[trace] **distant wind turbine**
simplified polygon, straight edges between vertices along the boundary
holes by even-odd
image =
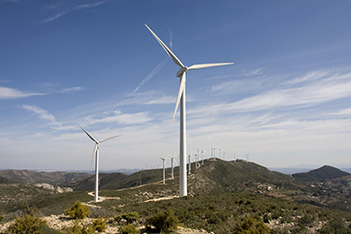
[[[204,163],[204,154],[205,150],[202,150],[202,166]]]
[[[161,157],[159,158],[163,160],[163,184],[165,184],[165,159],[167,158],[163,158]]]
[[[188,70],[192,70],[211,67],[227,65],[234,64],[232,63],[221,63],[199,64],[195,64],[189,67],[183,65],[182,63],[175,55],[163,42],[147,25],[145,25],[152,34],[167,53],[176,65],[180,66],[180,70],[177,73],[177,77],[180,77],[180,84],[177,98],[174,112],[172,121],[173,123],[176,114],[179,103],[180,103],[180,165],[179,167],[180,169],[179,196],[182,197],[187,195],[187,185],[186,164],[186,142],[187,144],[186,137],[186,107],[185,109],[186,101],[185,90],[186,74]]]
[[[95,190],[94,201],[97,202],[98,200],[98,190],[99,182],[98,178],[99,168],[99,147],[100,143],[117,137],[122,136],[122,135],[113,136],[102,140],[98,141],[82,127],[79,124],[79,126],[86,134],[89,138],[95,142],[94,153],[93,151],[92,162],[94,157],[95,157]]]
[[[173,156],[175,155],[171,156],[171,171],[172,179],[174,179],[174,160],[175,156]]]

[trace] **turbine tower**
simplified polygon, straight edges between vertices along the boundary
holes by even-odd
[[[167,158],[163,158],[161,157],[159,158],[163,160],[163,184],[165,184],[165,159]]]
[[[152,34],[167,53],[174,63],[180,67],[179,71],[177,73],[177,77],[180,77],[180,84],[177,98],[174,112],[172,122],[174,121],[175,115],[177,111],[180,102],[180,163],[179,168],[180,172],[179,175],[180,179],[179,186],[179,197],[187,196],[187,186],[186,163],[186,142],[187,144],[186,137],[186,99],[185,90],[186,74],[188,70],[192,70],[211,67],[227,65],[234,64],[232,63],[221,63],[199,64],[195,64],[189,67],[183,65],[182,63],[174,54],[163,42],[146,24],[145,25]]]
[[[99,182],[98,178],[99,168],[99,147],[100,143],[120,136],[122,135],[119,135],[111,137],[98,141],[82,127],[79,124],[79,126],[86,134],[89,138],[95,142],[94,153],[93,151],[92,162],[94,157],[95,157],[95,189],[94,202],[97,202],[98,200],[98,190]]]

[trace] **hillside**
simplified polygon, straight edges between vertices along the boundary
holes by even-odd
[[[166,210],[171,207],[186,228],[204,229],[218,233],[232,233],[238,223],[244,217],[252,217],[261,218],[272,229],[277,233],[317,233],[312,231],[321,228],[331,216],[347,218],[345,222],[351,221],[351,196],[351,176],[338,177],[325,183],[311,184],[281,173],[273,171],[255,163],[242,160],[229,161],[207,159],[198,169],[192,162],[191,172],[188,176],[188,197],[178,198],[179,179],[178,175],[179,167],[175,168],[175,178],[171,180],[170,167],[166,172],[166,184],[162,184],[162,169],[139,171],[129,176],[121,173],[100,173],[100,203],[93,203],[93,198],[90,193],[94,187],[94,176],[78,181],[65,182],[64,186],[71,185],[77,191],[64,193],[58,193],[24,184],[0,184],[0,213],[10,219],[21,212],[24,202],[36,208],[43,215],[52,217],[60,214],[78,200],[88,204],[92,211],[92,217],[113,217],[122,213],[135,211],[139,213],[142,221],[151,215],[155,214],[160,210]],[[334,208],[332,210],[323,208]]]
[[[59,185],[62,187],[70,187],[75,191],[85,191],[94,190],[95,186],[95,175],[89,175],[91,176],[87,178],[82,180],[76,181],[68,181],[61,184]],[[120,173],[99,173],[99,188],[102,189],[109,184],[118,181],[118,182],[130,176]]]
[[[47,183],[53,185],[57,185],[65,182],[72,181],[77,181],[85,179],[91,176],[91,174],[87,173],[65,172],[58,172],[60,171],[52,172],[41,172],[29,170],[4,170],[0,171],[0,177],[2,177],[8,180],[19,183],[31,184],[42,183]]]
[[[292,174],[293,178],[308,182],[325,182],[329,180],[335,179],[340,177],[349,176],[350,174],[333,167],[329,166],[323,166],[323,167],[304,173],[300,173]]]
[[[0,176],[0,184],[4,184],[13,183],[15,182],[7,178]]]

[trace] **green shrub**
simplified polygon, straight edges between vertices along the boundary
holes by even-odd
[[[127,225],[120,228],[119,232],[123,234],[139,234],[140,232],[137,228],[130,224]]]
[[[71,218],[76,219],[83,219],[88,216],[89,216],[90,212],[90,210],[88,206],[87,205],[83,205],[80,201],[76,201],[74,205],[70,208],[65,210],[65,215],[69,215]]]
[[[268,222],[272,220],[272,219],[270,215],[269,214],[265,214],[263,217],[264,224],[265,223],[270,223]]]
[[[342,218],[338,217],[336,217],[331,220],[321,228],[318,232],[318,233],[327,234],[333,233],[338,234],[346,234],[351,232],[351,231],[350,227],[346,227],[345,223]]]
[[[0,224],[4,219],[5,217],[1,215],[0,216]]]
[[[148,225],[152,225],[155,226],[157,231],[162,232],[173,232],[177,230],[179,224],[179,220],[174,214],[172,210],[167,210],[166,212],[162,212],[160,211],[156,214],[147,218],[146,222]]]
[[[46,222],[38,217],[36,214],[26,214],[25,217],[18,217],[16,218],[14,223],[8,228],[7,233],[14,234],[18,233],[19,234],[27,233],[34,234],[38,234],[42,233],[39,230],[45,226],[46,226]]]
[[[95,219],[92,224],[92,227],[99,232],[102,232],[107,229],[106,222],[107,221],[103,219],[99,217],[100,218]]]
[[[261,221],[257,222],[253,217],[247,217],[242,220],[243,221],[238,221],[235,227],[233,232],[235,233],[242,234],[266,234],[270,232],[270,229]]]
[[[136,212],[129,212],[131,213],[126,213],[119,215],[115,216],[114,220],[118,222],[121,221],[123,219],[124,219],[129,223],[131,223],[138,220],[139,218],[139,214]]]

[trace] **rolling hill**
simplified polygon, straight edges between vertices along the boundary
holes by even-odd
[[[0,172],[0,184],[1,182],[1,177],[13,182],[29,184],[43,183],[47,183],[53,185],[57,185],[65,182],[72,181],[77,181],[85,179],[90,177],[92,175],[87,173],[65,172],[41,172],[29,170],[3,170],[1,171]]]
[[[351,175],[351,174],[348,173],[331,166],[323,166],[323,167],[304,173],[300,173],[292,174],[293,178],[308,182],[325,182],[329,180],[335,179],[337,178]]]

